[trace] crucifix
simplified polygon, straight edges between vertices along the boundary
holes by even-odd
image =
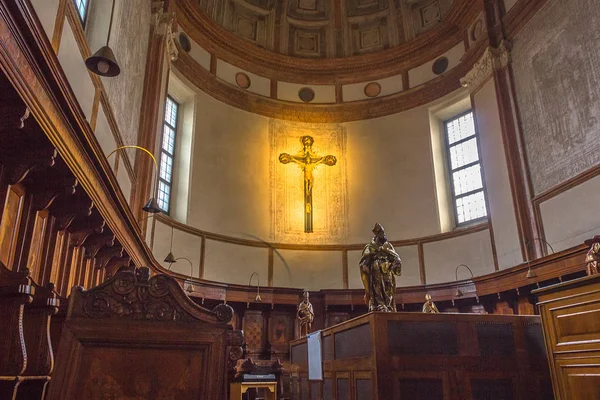
[[[279,161],[284,164],[294,162],[300,166],[304,173],[304,224],[306,233],[313,233],[313,219],[312,192],[314,180],[312,172],[315,167],[321,164],[329,166],[334,166],[337,161],[336,157],[332,155],[323,156],[319,156],[312,152],[312,147],[314,140],[311,136],[301,136],[300,141],[304,148],[295,156],[285,153],[279,154]]]

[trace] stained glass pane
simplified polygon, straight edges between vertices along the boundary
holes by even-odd
[[[475,190],[483,188],[481,173],[480,168],[480,164],[476,164],[476,165],[454,172],[453,173],[454,195],[457,196]]]
[[[161,178],[170,183],[172,182],[172,172],[173,158],[167,154],[163,152],[161,153],[160,172],[160,178]]]
[[[452,120],[446,122],[446,129],[448,141],[449,145],[469,137],[475,135],[475,131],[472,112],[471,112]]]
[[[487,214],[484,195],[483,191],[482,191],[460,198],[456,198],[457,222],[460,224],[472,220],[485,217]]]
[[[167,125],[165,125],[164,128],[162,147],[162,149],[170,153],[170,154],[174,154],[174,153],[175,131]]]
[[[163,211],[168,212],[169,210],[170,186],[161,181],[159,181],[157,200],[159,206]]]
[[[75,6],[82,22],[85,21],[88,3],[88,0],[74,0]]]
[[[167,98],[165,112],[165,122],[174,127],[176,126],[177,120],[178,104],[174,102],[171,98]]]
[[[478,161],[479,157],[477,145],[477,139],[478,138],[474,137],[466,141],[450,147],[450,155],[451,169],[454,170],[468,164]]]

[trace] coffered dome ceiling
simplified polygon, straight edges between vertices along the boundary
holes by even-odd
[[[195,5],[219,25],[238,36],[266,50],[290,56],[302,58],[338,58],[365,54],[396,47],[413,39],[439,24],[450,10],[454,0],[193,0]]]

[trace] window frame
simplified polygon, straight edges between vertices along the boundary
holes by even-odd
[[[83,28],[85,28],[87,23],[87,21],[89,14],[90,8],[90,4],[93,0],[72,0],[73,3],[75,7],[76,12],[78,16]],[[85,2],[84,12],[84,16],[82,17],[79,11],[79,7],[76,1],[80,1]]]
[[[156,191],[156,196],[158,200],[159,187],[161,182],[169,188],[169,192],[167,198],[167,208],[166,210],[159,206],[163,213],[170,216],[173,184],[174,179],[175,157],[180,114],[179,115],[181,104],[174,99],[171,95],[167,95],[164,108],[162,125],[163,131],[161,136],[160,147],[159,167]],[[163,152],[166,156],[171,158],[171,181],[169,182],[161,177],[162,157]],[[172,129],[174,133],[173,142],[173,153],[169,153],[163,146],[166,129],[167,126]],[[171,101],[176,106],[175,121],[175,127],[166,121],[166,110],[168,101]]]
[[[455,227],[461,227],[470,225],[488,220],[489,209],[485,182],[483,172],[479,134],[475,121],[475,115],[472,108],[442,121],[444,136],[444,142],[446,154],[446,167],[449,175],[450,191]],[[457,200],[478,193],[483,192],[485,208],[485,215],[481,217],[459,222],[457,208]],[[474,166],[479,164],[482,184],[481,188],[460,194],[456,196],[454,181],[454,173]],[[477,155],[477,161],[471,162],[454,169],[452,167],[451,148],[466,142],[474,138],[476,139]],[[468,114],[473,114],[474,135],[463,138],[449,145],[448,128],[448,124],[463,117]]]

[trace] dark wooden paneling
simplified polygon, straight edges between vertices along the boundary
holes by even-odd
[[[482,322],[476,324],[480,354],[483,358],[484,357],[512,356],[515,352],[513,333],[511,324],[493,323],[488,323]]]
[[[371,400],[373,391],[372,382],[370,379],[356,379],[355,389],[356,393],[356,398],[362,400]]]
[[[349,379],[347,378],[337,378],[337,400],[350,400],[350,386]]]
[[[335,360],[359,357],[368,357],[372,351],[372,344],[370,330],[370,326],[365,324],[335,334],[334,340],[335,346]]]
[[[387,326],[388,334],[388,344],[391,354],[432,355],[458,355],[457,325],[452,322],[424,322],[419,324],[415,324],[411,322],[397,321],[389,321]]]
[[[515,393],[512,379],[472,379],[471,384],[472,400],[488,400],[492,399],[497,400],[515,400]]]
[[[413,379],[403,378],[399,380],[399,400],[425,399],[430,400],[444,400],[443,381],[440,379],[423,379],[425,378]]]

